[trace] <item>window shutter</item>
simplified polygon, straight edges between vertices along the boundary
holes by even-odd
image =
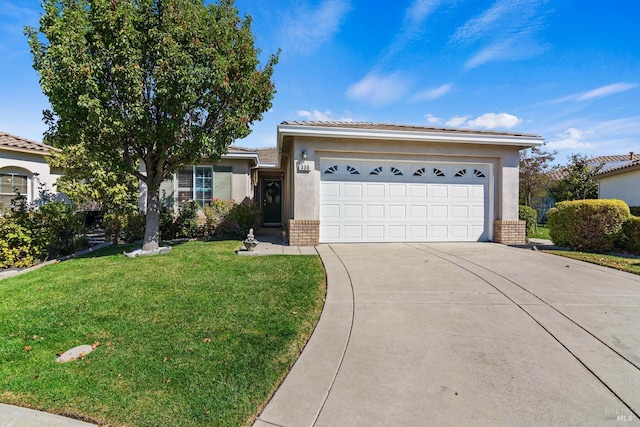
[[[214,169],[214,197],[224,200],[228,200],[232,199],[232,167],[224,166],[215,166]]]

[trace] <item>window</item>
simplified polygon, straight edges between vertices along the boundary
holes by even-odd
[[[334,165],[328,168],[324,171],[324,174],[335,174],[338,170],[338,166],[336,165]]]
[[[381,175],[383,170],[382,166],[379,166],[371,170],[369,174],[372,175]]]
[[[27,176],[15,174],[0,174],[0,203],[6,207],[11,206],[11,201],[16,195],[18,193],[26,196],[28,192],[27,185],[28,180]]]
[[[426,172],[426,167],[425,169],[424,167],[417,170],[413,173],[413,176],[424,176]]]
[[[463,177],[465,176],[467,172],[466,169],[461,169],[453,176],[458,177]]]
[[[395,167],[391,167],[391,173],[396,176],[402,176],[403,174],[403,172],[399,169]]]
[[[477,169],[474,170],[474,175],[479,178],[484,178],[486,177],[484,173],[481,171]]]
[[[195,166],[190,168],[180,169],[177,174],[178,182],[178,205],[190,200],[195,200],[201,208],[216,198],[227,200],[232,199],[231,186],[232,168],[220,166]]]
[[[347,165],[347,172],[352,175],[359,175],[360,173],[356,168],[351,166]]]
[[[441,177],[445,177],[445,173],[441,170],[437,168],[434,168],[433,170],[433,174],[436,176]]]

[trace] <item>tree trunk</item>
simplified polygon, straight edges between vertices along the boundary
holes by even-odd
[[[159,239],[160,241],[159,230],[160,199],[159,195],[160,191],[158,187],[154,189],[148,188],[147,193],[147,205],[146,220],[144,240],[142,250],[147,251],[157,250],[159,246]]]

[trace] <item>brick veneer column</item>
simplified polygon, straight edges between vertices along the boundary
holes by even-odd
[[[300,220],[290,219],[288,225],[289,241],[289,245],[296,246],[314,246],[319,244],[319,228],[320,220]]]
[[[526,243],[526,221],[508,221],[496,220],[494,223],[494,241],[498,243],[507,244],[521,244]]]

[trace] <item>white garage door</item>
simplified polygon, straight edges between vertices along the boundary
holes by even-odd
[[[323,158],[320,162],[321,171],[320,205],[320,242],[396,242],[419,241],[469,241],[488,240],[489,200],[489,182],[491,170],[489,164],[458,164],[379,161],[358,161]]]

